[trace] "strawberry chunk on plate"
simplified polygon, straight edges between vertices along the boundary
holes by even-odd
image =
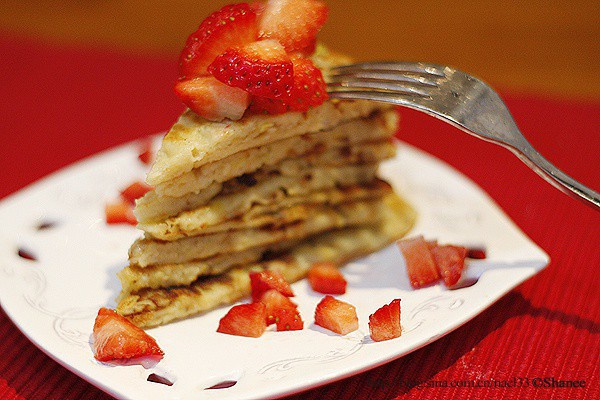
[[[303,321],[297,309],[284,308],[280,308],[275,311],[275,322],[277,331],[303,330]]]
[[[265,8],[261,13],[259,24],[261,38],[277,39],[285,48],[288,52],[292,52],[305,49],[313,44],[317,34],[325,23],[328,16],[328,6],[319,0],[268,0]]]
[[[249,274],[251,286],[251,293],[253,302],[259,301],[263,293],[269,290],[273,289],[279,292],[284,296],[289,297],[293,297],[294,295],[290,285],[279,272],[271,270],[267,270],[259,272],[254,271]]]
[[[401,240],[397,243],[405,259],[408,274],[411,285],[415,288],[419,288],[430,284],[440,279],[440,275],[427,242],[421,235],[414,238]]]
[[[389,304],[383,306],[369,316],[369,329],[371,338],[375,341],[383,341],[393,339],[401,336],[402,332],[400,322],[400,299],[395,299]]]
[[[325,294],[345,294],[347,283],[344,277],[335,264],[328,262],[314,263],[308,273],[308,279],[311,287],[314,291]]]
[[[485,248],[481,247],[471,247],[467,249],[467,257],[473,259],[486,259],[486,256],[487,257]]]
[[[135,204],[135,200],[136,200],[142,197],[149,191],[153,188],[142,181],[136,181],[131,184],[121,192],[122,198],[126,200],[131,204]]]
[[[152,142],[152,141],[148,139],[143,141],[140,146],[140,152],[138,156],[138,158],[142,163],[146,165],[150,165],[153,161],[154,157]]]
[[[266,309],[266,320],[268,326],[276,322],[276,311],[284,309],[295,311],[297,309],[297,305],[288,298],[275,289],[271,289],[262,293],[258,301],[265,305]]]
[[[211,76],[195,78],[190,80],[179,81],[175,86],[175,91],[180,100],[185,104],[193,111],[205,119],[213,121],[221,121],[226,118],[233,120],[237,120],[242,117],[250,102],[250,95],[244,90],[226,85]]]
[[[240,4],[228,5],[213,13],[202,22],[197,30],[190,35],[180,56],[179,63],[180,78],[185,79],[208,75],[207,69],[214,59],[231,47],[241,46],[257,40],[259,32],[256,13],[248,4],[242,3]]]
[[[230,86],[241,88],[251,94],[273,99],[288,96],[294,83],[293,65],[283,46],[275,40],[265,40],[250,43],[242,47],[231,48],[217,57],[210,65],[208,71],[220,81]]]
[[[105,205],[105,219],[107,224],[123,224],[137,225],[137,220],[133,212],[133,207],[128,201],[120,200],[115,202],[109,203]]]
[[[96,318],[92,333],[93,342],[92,346],[95,358],[99,361],[108,361],[129,359],[148,356],[162,357],[164,353],[160,348],[154,339],[141,329],[125,318],[114,311],[106,308],[101,308]]]
[[[431,251],[432,255],[446,286],[451,287],[455,285],[460,279],[464,266],[465,259],[467,254],[467,250],[465,247],[450,245],[439,245],[432,248]]]
[[[315,314],[315,324],[339,334],[344,335],[358,329],[358,319],[355,307],[348,303],[338,300],[327,294],[319,303],[316,307]]]
[[[264,303],[257,303],[243,304],[232,307],[224,317],[220,320],[217,332],[238,336],[255,337],[259,337],[263,334],[267,327],[266,320],[266,309]]]

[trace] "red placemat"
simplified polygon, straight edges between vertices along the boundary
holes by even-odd
[[[290,397],[296,399],[386,399],[507,398],[511,399],[568,398],[600,398],[598,362],[600,358],[600,214],[553,189],[505,149],[474,139],[441,122],[409,110],[402,110],[401,138],[450,163],[484,188],[522,229],[551,256],[549,268],[516,289],[471,322],[439,340],[403,358],[354,377]],[[0,132],[2,139],[0,147],[0,198],[74,161],[121,143],[167,129],[183,108],[172,94],[176,58],[157,58],[100,50],[58,47],[0,34]],[[535,95],[506,93],[506,100],[522,130],[542,154],[575,178],[600,190],[600,104],[545,99]],[[110,397],[55,363],[30,343],[0,309],[0,399],[105,399]],[[557,380],[584,381],[585,388],[557,388]]]

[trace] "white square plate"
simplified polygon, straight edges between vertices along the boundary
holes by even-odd
[[[448,165],[413,147],[400,143],[398,156],[382,165],[381,175],[412,203],[419,213],[418,223],[410,235],[421,234],[444,243],[486,246],[488,259],[471,261],[471,265],[487,269],[474,286],[452,291],[440,284],[418,290],[411,289],[400,251],[394,245],[343,268],[349,284],[347,294],[339,297],[357,307],[360,329],[346,336],[337,335],[313,325],[314,308],[323,296],[311,291],[305,280],[294,284],[295,298],[305,323],[305,330],[290,332],[268,331],[259,339],[223,335],[216,332],[218,322],[228,308],[221,308],[193,318],[150,330],[167,355],[158,365],[147,369],[139,365],[114,367],[98,363],[93,357],[89,341],[95,315],[101,306],[114,307],[120,284],[115,274],[126,265],[128,247],[141,232],[130,226],[107,226],[104,222],[104,205],[134,180],[142,179],[146,171],[137,158],[138,145],[132,143],[87,159],[50,176],[0,202],[0,301],[5,311],[23,333],[43,351],[71,371],[116,397],[134,399],[252,399],[287,395],[350,376],[398,358],[440,338],[476,316],[513,288],[540,271],[548,264],[549,257],[521,232],[480,188]],[[403,335],[397,339],[376,343],[368,337],[368,315],[395,298],[401,298]],[[173,387],[146,381],[152,372],[174,381]],[[224,389],[204,390],[222,381],[237,381],[234,386]],[[36,255],[37,261],[26,260],[17,254],[20,248]],[[52,228],[38,229],[39,224],[45,221],[56,222]]]

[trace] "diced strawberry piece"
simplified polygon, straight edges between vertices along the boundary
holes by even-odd
[[[233,335],[252,337],[260,337],[266,329],[266,309],[264,304],[259,303],[243,304],[232,307],[224,317],[220,320],[217,332]]]
[[[137,225],[137,220],[133,212],[133,206],[129,202],[125,201],[117,201],[119,202],[109,203],[105,205],[105,218],[107,224],[119,224],[124,223],[132,225]]]
[[[486,256],[487,257],[485,248],[473,247],[467,249],[467,257],[473,259],[486,259]]]
[[[327,262],[314,263],[308,273],[308,279],[311,286],[314,291],[325,294],[345,294],[347,283],[344,277],[335,264]]]
[[[369,316],[369,329],[371,338],[375,341],[382,341],[400,337],[402,333],[400,322],[400,299],[395,299],[389,304],[383,306]]]
[[[449,245],[439,245],[431,249],[432,255],[446,286],[450,287],[456,284],[460,279],[464,265],[465,258],[468,250],[464,247]]]
[[[153,161],[154,157],[153,149],[151,140],[146,140],[141,143],[140,150],[138,157],[139,160],[146,165],[150,165]]]
[[[231,48],[221,55],[217,56],[214,61],[208,68],[209,72],[220,81],[230,86],[241,88],[253,95],[274,99],[287,96],[291,92],[294,81],[293,65],[283,46],[275,40],[264,40],[251,43],[241,47]]]
[[[201,76],[208,75],[207,67],[212,63],[215,58],[231,47],[241,46],[257,40],[258,36],[258,26],[256,13],[248,4],[243,3],[239,4],[228,5],[213,13],[202,22],[197,30],[190,35],[180,56],[179,72],[182,79],[189,79]]]
[[[272,114],[272,115],[279,114],[291,111],[305,112],[311,108],[321,104],[329,98],[326,90],[326,86],[321,72],[310,60],[299,57],[293,57],[292,60],[294,68],[294,81],[292,89],[288,96],[272,100],[258,96],[254,96],[250,106],[250,110],[255,113]]]
[[[265,305],[266,309],[266,321],[268,326],[276,322],[276,311],[278,310],[285,309],[296,310],[298,306],[294,303],[287,297],[283,295],[275,289],[271,289],[264,292],[260,297],[259,301]]]
[[[441,278],[428,245],[422,236],[419,236],[414,238],[402,240],[397,242],[398,245],[405,258],[406,266],[411,285],[415,288],[419,288],[432,283]]]
[[[326,295],[317,306],[315,312],[315,324],[342,335],[352,332],[358,329],[358,320],[355,307],[345,302],[336,299],[331,296]]]
[[[164,354],[154,339],[141,329],[124,317],[118,314],[114,311],[106,308],[101,308],[96,318],[92,334],[93,342],[92,346],[95,358],[100,361],[106,361],[136,358],[146,356],[151,356],[162,357]]]
[[[292,58],[294,70],[294,85],[290,97],[289,104],[292,110],[303,112],[311,108],[322,104],[328,97],[326,89],[326,85],[321,72],[309,59],[298,57]]]
[[[126,200],[132,204],[134,204],[136,200],[140,198],[145,195],[148,191],[152,190],[152,187],[141,181],[136,181],[130,185],[121,192],[121,196]]]
[[[279,292],[286,297],[293,297],[294,295],[290,285],[278,271],[266,270],[259,272],[250,272],[249,276],[250,278],[252,298],[254,302],[258,301],[264,292],[273,289]]]
[[[277,331],[303,330],[303,321],[297,309],[282,308],[275,311],[275,320]]]
[[[269,0],[266,4],[266,8],[261,14],[260,23],[260,38],[270,38],[278,40],[285,47],[288,52],[298,51],[304,49],[313,43],[317,34],[327,20],[328,14],[328,6],[319,0]]]
[[[226,118],[233,120],[239,120],[243,115],[250,102],[250,96],[246,91],[232,87],[220,82],[211,76],[191,79],[186,81],[179,81],[175,86],[175,91],[178,97],[193,111],[205,119],[213,121],[220,121]]]

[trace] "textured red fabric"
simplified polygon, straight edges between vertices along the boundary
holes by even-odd
[[[552,188],[506,150],[468,136],[441,122],[412,111],[404,110],[400,137],[446,161],[470,177],[492,196],[509,215],[530,237],[550,254],[552,261],[547,269],[513,291],[468,324],[428,346],[400,359],[362,374],[290,397],[294,399],[481,399],[600,398],[598,362],[600,358],[600,279],[597,271],[600,266],[600,214]],[[101,50],[58,47],[0,34],[0,134],[3,142],[0,148],[0,198],[5,196],[57,169],[114,145],[167,129],[183,108],[173,95],[171,87],[176,75],[176,56],[160,58]],[[506,99],[518,123],[532,143],[550,160],[577,179],[600,190],[600,104],[546,99],[533,95],[506,93]],[[0,399],[106,399],[110,397],[55,363],[32,345],[0,310]],[[433,381],[529,378],[536,377],[587,381],[584,389],[531,388],[429,388]]]

